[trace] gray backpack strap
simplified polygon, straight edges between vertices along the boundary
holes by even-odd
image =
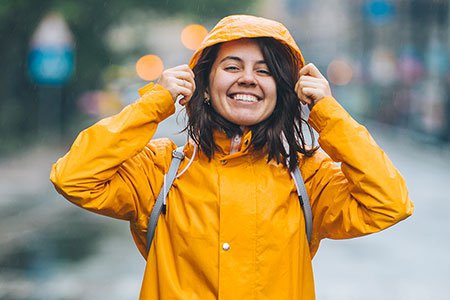
[[[183,146],[173,151],[172,154],[173,160],[172,158],[171,164],[167,173],[165,176],[165,183],[161,189],[161,190],[154,205],[148,221],[147,240],[147,253],[149,252],[150,248],[152,242],[159,217],[162,211],[165,211],[165,199],[170,189],[177,174],[178,169],[181,162],[184,158]]]
[[[297,165],[297,167],[294,172],[291,173],[297,188],[298,197],[304,213],[306,231],[308,242],[311,243],[312,229],[312,213],[309,199],[299,167]]]

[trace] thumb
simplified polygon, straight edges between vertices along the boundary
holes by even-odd
[[[325,77],[323,76],[315,65],[311,63],[310,63],[305,66],[299,71],[299,76],[308,75],[317,78],[325,79]]]

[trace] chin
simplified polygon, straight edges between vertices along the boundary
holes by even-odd
[[[239,126],[246,126],[246,127],[255,125],[259,123],[260,122],[262,121],[250,120],[231,120],[231,122]]]

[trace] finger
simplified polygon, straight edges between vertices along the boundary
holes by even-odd
[[[187,80],[188,84],[189,82],[190,88],[193,91],[191,92],[195,91],[196,87],[195,81],[194,78],[195,77],[189,76]]]
[[[177,86],[189,89],[190,90],[192,90],[192,83],[186,80],[178,78],[175,78],[175,82]]]
[[[185,106],[188,102],[185,97],[181,97],[181,98],[178,103],[183,106]]]
[[[310,74],[311,64],[308,64],[306,65],[300,69],[299,74],[300,77],[306,75]]]
[[[308,98],[304,95],[301,87],[300,86],[300,82],[299,80],[296,84],[294,89],[299,99],[303,104],[307,104]]]
[[[316,78],[320,78],[325,79],[325,77],[323,76],[315,65],[311,63],[310,63],[305,66],[299,71],[299,76],[305,75],[309,75]]]
[[[310,74],[314,77],[318,78],[325,79],[325,78],[319,70],[315,65],[311,63],[310,66],[311,66],[310,69]]]
[[[189,98],[189,100],[192,95],[193,94],[191,89],[184,87],[180,86],[177,90],[177,94],[179,95],[183,95],[185,97],[183,98],[188,98]]]
[[[177,79],[180,79],[190,83],[190,87],[194,92],[195,88],[195,82],[194,78],[191,73],[192,72],[181,71],[179,71],[173,74]]]
[[[297,96],[302,104],[307,105],[312,103],[312,100],[306,96],[303,92],[301,87],[299,86],[300,82],[301,81],[298,81],[295,86],[295,91],[297,95]]]
[[[190,97],[188,97],[182,96],[179,101],[179,104],[183,106],[184,106],[191,100],[192,96]]]
[[[311,97],[303,92],[303,89],[301,89],[302,92],[300,94],[300,99],[302,102],[302,103],[306,104],[310,104],[312,101]]]
[[[314,82],[324,82],[324,79],[320,78],[313,77],[308,75],[302,75],[299,79],[299,81]]]
[[[312,88],[320,89],[324,88],[324,84],[321,82],[303,81],[302,80],[299,84],[300,87],[303,88],[307,88],[305,87]]]
[[[301,98],[303,95],[304,94],[302,89],[303,89],[305,83],[302,83],[299,79],[299,82],[298,80],[294,88],[294,89],[299,98]]]
[[[186,66],[186,70],[191,73],[193,79],[194,77],[195,79],[195,74],[191,68],[187,65],[184,66]]]
[[[313,88],[311,88],[305,87],[307,88],[302,88],[303,93],[307,98],[311,99],[315,99],[317,96],[317,89]]]
[[[177,102],[182,105],[183,105],[182,103],[184,102],[185,96],[184,96],[181,94],[180,94],[176,97],[175,102],[175,103]]]
[[[177,70],[179,71],[173,71],[171,75],[174,77],[181,79],[182,79],[189,81],[194,79],[192,78],[194,78],[190,72],[182,70]]]
[[[173,68],[174,71],[181,71],[189,73],[194,79],[195,77],[195,75],[193,71],[187,64],[182,64],[184,65],[180,65]]]
[[[191,81],[185,81],[184,79],[184,85],[182,86],[190,90],[191,93],[194,93],[195,89],[195,83],[194,81],[190,82]]]
[[[308,105],[312,103],[312,100],[306,97],[302,97],[300,100],[300,102],[304,105]]]
[[[181,99],[177,102],[181,105],[184,106],[191,100],[192,96],[188,97],[182,95],[181,94],[179,99]]]

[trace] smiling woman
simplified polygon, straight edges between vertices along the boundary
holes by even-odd
[[[209,90],[205,92],[207,98],[211,97],[211,104],[213,109],[220,115],[232,123],[241,126],[249,126],[257,124],[267,119],[272,113],[275,107],[276,101],[276,83],[269,70],[261,50],[257,42],[250,39],[242,39],[240,40],[232,41],[221,46],[210,73],[209,80]]]
[[[313,64],[305,64],[299,48],[283,24],[268,19],[240,15],[223,18],[203,41],[188,65],[181,65],[164,71],[156,84],[151,84],[139,90],[141,98],[116,115],[101,121],[80,133],[69,152],[52,167],[51,179],[58,191],[75,204],[94,212],[129,221],[135,242],[147,262],[140,299],[315,299],[313,275],[311,261],[323,238],[342,239],[356,237],[383,230],[412,214],[413,208],[403,178],[364,127],[351,118],[332,96],[328,82]],[[174,112],[177,98],[186,107],[188,140],[182,153],[174,152],[176,145],[168,139],[151,140],[158,124]],[[147,253],[147,234],[156,228],[148,226],[152,208],[163,201],[166,205]],[[172,186],[164,199],[158,197],[159,190],[168,191],[168,174],[173,154],[175,158],[184,157]],[[317,130],[322,151],[307,145],[303,136],[302,125]],[[308,205],[300,190],[306,191],[311,203],[312,231],[305,230],[308,216],[301,208]],[[308,121],[301,117],[306,104],[311,109]],[[299,184],[298,177],[304,178],[304,186]]]
[[[312,147],[307,148],[302,125],[312,131],[310,126],[302,116],[302,107],[295,90],[295,84],[298,79],[298,73],[303,63],[298,53],[293,52],[289,46],[271,37],[262,36],[254,38],[243,38],[212,45],[204,50],[193,69],[196,74],[196,88],[187,106],[187,112],[189,117],[187,129],[193,140],[197,142],[202,150],[208,157],[212,157],[215,148],[214,132],[218,130],[225,132],[228,137],[242,135],[244,129],[252,132],[251,144],[254,149],[268,148],[268,158],[288,164],[286,158],[290,155],[289,165],[290,171],[294,170],[298,162],[296,153],[301,153],[310,157],[316,149]],[[287,150],[283,144],[284,138],[290,146]],[[314,137],[311,133],[310,139],[314,141]]]

